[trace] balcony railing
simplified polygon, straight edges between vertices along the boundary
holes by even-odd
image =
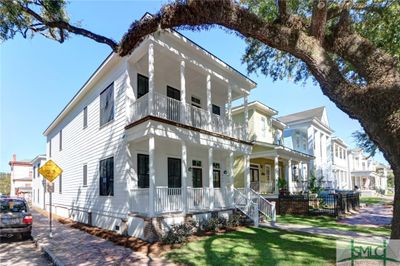
[[[199,211],[210,210],[211,203],[213,203],[215,209],[219,209],[229,207],[229,199],[223,188],[209,188],[205,187],[201,188],[193,188],[187,187],[187,203],[188,211],[192,212]],[[154,210],[156,214],[176,212],[182,212],[184,209],[183,189],[181,188],[155,187],[154,206]],[[131,195],[130,208],[132,212],[144,214],[149,212],[149,188],[142,188],[140,189],[135,189],[131,190]]]
[[[209,120],[210,115],[208,111],[189,104],[184,104],[180,101],[158,93],[154,93],[153,110],[152,115],[161,118],[187,125],[197,128],[221,134],[243,140],[245,139],[245,128],[243,124],[237,124],[232,121],[232,128],[230,128],[229,120],[226,116],[222,115],[211,114],[211,123]],[[131,122],[138,121],[146,116],[150,115],[150,111],[148,97],[148,93],[135,101],[132,105],[132,115]]]

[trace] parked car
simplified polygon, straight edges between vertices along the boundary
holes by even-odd
[[[14,235],[19,235],[25,239],[31,238],[32,224],[32,216],[29,210],[29,206],[25,199],[19,198],[0,198],[0,236],[10,237]]]

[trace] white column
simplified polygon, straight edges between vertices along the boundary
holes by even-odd
[[[207,110],[209,115],[208,116],[207,120],[210,132],[211,130],[212,132],[212,106],[211,89],[211,75],[209,74],[207,74],[207,78],[206,82],[207,86]]]
[[[279,156],[277,156],[279,155],[275,156],[274,161],[274,171],[275,187],[275,194],[278,194],[279,192],[279,188],[278,184],[280,176],[279,178]]]
[[[230,152],[229,155],[229,160],[228,164],[229,170],[228,168],[230,182],[229,184],[229,188],[230,202],[233,206],[234,202],[233,200],[234,190],[234,176],[233,167],[234,163],[233,152]]]
[[[187,197],[187,168],[188,170],[187,161],[187,147],[185,142],[183,141],[182,140],[181,147],[181,176],[182,182],[181,180],[182,188],[182,197],[184,209],[184,214],[186,214],[188,210]]]
[[[230,82],[228,80],[228,87],[227,104],[227,110],[228,128],[228,133],[231,135],[233,131],[232,128],[233,123],[232,118],[232,87]]]
[[[149,204],[149,215],[150,217],[154,217],[154,203],[156,195],[155,188],[155,161],[154,163],[155,157],[155,138],[154,136],[150,136],[148,146],[149,144]]]
[[[248,128],[248,99],[247,92],[244,96],[244,126],[243,124],[244,128],[245,136],[244,135],[244,140],[248,140],[248,133],[249,135]]]
[[[210,200],[210,209],[213,209],[214,207],[214,198],[213,181],[213,148],[210,147],[208,150],[208,163],[209,169],[208,173],[209,181],[208,188],[209,186]]]
[[[182,121],[185,125],[186,124],[188,120],[188,116],[186,110],[186,94],[185,75],[185,62],[183,59],[180,64],[180,82],[181,90],[180,88],[181,94],[181,115],[181,123]]]
[[[251,180],[250,173],[250,155],[245,155],[244,158],[245,162],[244,163],[245,167],[244,172],[244,181],[245,191],[248,191],[247,196],[249,199],[250,195],[250,190],[249,192],[250,184],[250,178]]]
[[[287,172],[288,184],[288,188],[290,195],[293,191],[292,172],[292,162],[290,158],[288,161],[287,168]]]
[[[148,64],[149,84],[149,89],[148,96],[149,108],[148,106],[149,114],[152,115],[153,115],[154,111],[153,101],[154,97],[154,50],[153,43],[150,43],[148,49]]]

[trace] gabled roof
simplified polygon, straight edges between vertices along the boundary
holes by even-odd
[[[266,113],[271,116],[279,114],[278,113],[278,111],[258,101],[253,101],[249,103],[248,104],[248,109],[252,109],[253,108],[263,112]],[[237,113],[244,112],[244,105],[240,105],[232,108],[232,113]]]
[[[291,114],[277,118],[281,121],[285,123],[288,123],[301,120],[305,120],[314,118],[319,120],[319,121],[323,122],[324,118],[324,114],[325,108],[324,106],[320,107],[304,111],[296,113]]]

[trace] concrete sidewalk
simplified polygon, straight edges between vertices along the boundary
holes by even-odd
[[[387,239],[390,237],[378,236],[371,236],[373,235],[357,232],[340,230],[336,229],[316,227],[307,225],[297,224],[283,224],[275,223],[275,226],[268,223],[260,223],[260,227],[279,229],[288,231],[293,232],[299,232],[334,237],[342,239],[353,239],[357,240],[361,242],[367,242],[374,241],[380,242],[385,239]]]
[[[53,238],[49,238],[49,219],[33,209],[32,208],[33,222],[33,229],[32,236],[39,246],[53,261],[57,265],[174,265],[159,258],[153,258],[143,253],[132,251],[134,250],[117,245],[110,241],[100,238],[70,227],[53,220]]]

